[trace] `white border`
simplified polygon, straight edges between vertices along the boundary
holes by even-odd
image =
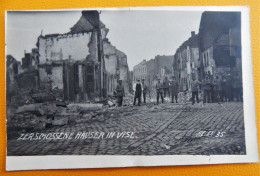
[[[109,8],[90,8],[70,9],[48,10],[29,10],[32,11],[70,11],[93,10],[107,10],[111,11],[116,10],[161,10],[168,11],[166,10],[183,11],[241,11],[241,32],[242,54],[243,89],[244,103],[245,138],[246,140],[246,155],[212,155],[208,156],[204,155],[169,155],[147,156],[112,155],[82,155],[80,156],[64,155],[34,156],[6,156],[6,171],[25,170],[48,169],[61,169],[84,168],[95,168],[118,167],[149,166],[183,165],[210,164],[233,163],[245,163],[258,162],[258,151],[257,144],[255,110],[253,81],[250,38],[249,17],[249,6],[183,6],[167,7],[163,6],[161,7],[131,7]],[[5,11],[5,36],[7,32],[6,27],[7,11]]]

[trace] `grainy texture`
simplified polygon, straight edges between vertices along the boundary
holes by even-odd
[[[185,176],[192,175],[196,176],[209,175],[213,176],[218,175],[255,176],[260,176],[260,163],[250,164],[239,164],[217,165],[191,166],[152,167],[132,168],[128,168],[96,169],[66,170],[37,171],[5,172],[5,151],[6,147],[5,126],[5,90],[4,51],[4,10],[39,9],[77,8],[92,7],[111,7],[134,6],[160,6],[201,5],[248,5],[250,8],[250,14],[251,40],[253,64],[256,108],[260,105],[260,60],[260,42],[259,38],[260,34],[260,5],[259,0],[218,0],[214,1],[204,0],[171,0],[159,1],[151,0],[153,1],[139,0],[91,0],[55,0],[57,1],[49,0],[33,0],[35,1],[25,0],[20,1],[14,0],[0,0],[0,48],[1,63],[0,70],[1,75],[0,78],[0,96],[2,97],[0,103],[1,112],[0,129],[0,152],[1,150],[0,159],[1,164],[0,167],[0,175],[32,176],[36,176],[52,175],[56,176],[61,175],[65,176],[78,175],[137,175],[180,175]],[[260,120],[259,116],[260,110],[256,109],[258,134],[258,142],[260,147]]]

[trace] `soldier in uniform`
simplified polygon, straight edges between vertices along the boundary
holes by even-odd
[[[232,83],[232,79],[230,74],[227,74],[227,77],[225,87],[226,97],[228,102],[233,101],[233,96]]]
[[[174,103],[174,97],[176,101],[177,104],[178,102],[178,93],[179,89],[178,82],[177,82],[175,77],[173,75],[172,79],[169,84],[170,88],[171,96],[172,100],[171,103]]]
[[[136,99],[138,99],[138,106],[140,106],[141,101],[142,87],[140,81],[141,80],[137,80],[137,82],[135,88],[134,104],[135,106],[136,103]]]
[[[159,97],[161,97],[162,103],[164,102],[163,91],[163,85],[160,81],[160,79],[158,79],[158,81],[155,87],[157,96],[157,104],[159,104]]]
[[[165,77],[163,81],[163,85],[164,97],[166,97],[167,92],[170,98],[169,85],[169,81],[167,77]]]
[[[117,100],[118,104],[118,107],[122,106],[123,98],[124,95],[125,97],[124,87],[122,83],[122,80],[119,80],[118,84],[116,88],[116,92],[117,98],[118,102]]]
[[[224,74],[220,82],[222,88],[221,95],[221,100],[222,102],[226,102],[227,100],[226,83],[227,85],[226,80],[227,82],[226,77]]]
[[[142,80],[142,84],[143,92],[142,90],[143,96],[143,100],[146,105],[146,95],[149,90],[148,91],[148,87],[145,83],[143,78]]]
[[[195,97],[197,102],[198,104],[199,102],[199,97],[198,96],[199,92],[199,88],[200,82],[198,80],[197,81],[193,75],[193,78],[191,82],[192,94],[192,105],[196,104],[195,103]]]
[[[221,77],[217,75],[213,82],[214,82],[214,93],[215,91],[214,96],[215,94],[214,98],[215,102],[220,103],[220,102],[222,99],[222,88],[221,81]]]
[[[242,103],[242,80],[240,75],[238,74],[240,73],[236,73],[234,76],[232,83],[232,88],[233,98],[236,98],[236,101],[241,101]]]
[[[203,103],[207,103],[205,102],[209,103],[211,98],[211,94],[210,96],[211,90],[211,83],[209,79],[209,76],[207,75],[206,74],[205,78],[202,83],[203,97]]]

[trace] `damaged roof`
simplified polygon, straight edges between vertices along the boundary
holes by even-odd
[[[178,52],[182,51],[187,48],[187,46],[191,47],[192,48],[198,48],[198,40],[199,42],[198,34],[194,34],[194,35],[189,38],[189,39],[182,43],[182,44],[177,50],[175,54],[175,56]]]
[[[201,19],[199,32],[200,38],[200,46],[202,50],[206,49],[212,45],[215,41],[218,38],[225,33],[228,33],[229,29],[232,28],[236,28],[240,29],[241,27],[241,13],[239,12],[211,12],[205,11],[207,12],[203,12]]]
[[[71,29],[70,33],[71,33],[89,32],[96,28],[102,28],[106,26],[101,22],[99,18],[99,14],[98,11],[82,11],[82,15],[78,21]]]

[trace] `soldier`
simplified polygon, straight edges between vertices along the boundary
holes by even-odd
[[[208,75],[206,75],[205,78],[202,83],[203,95],[203,103],[207,103],[205,102],[209,103],[210,101],[211,95],[210,97],[211,85]]]
[[[170,98],[169,87],[169,81],[167,77],[165,77],[163,83],[163,85],[164,97],[166,97],[167,92]]]
[[[224,74],[221,80],[221,85],[222,89],[221,96],[221,101],[223,102],[227,101],[227,96],[226,91],[225,87],[226,89],[226,77]]]
[[[198,104],[199,103],[199,99],[198,95],[200,82],[198,80],[197,81],[193,75],[193,78],[191,82],[192,94],[192,105],[196,104],[195,103],[195,97]]]
[[[232,83],[232,89],[233,97],[236,98],[237,103],[238,101],[242,101],[242,80],[240,75],[238,74],[240,73],[236,73],[234,76]]]
[[[159,97],[161,97],[162,103],[164,102],[163,93],[163,85],[160,81],[160,79],[158,79],[158,81],[155,87],[157,96],[157,104],[159,104]]]
[[[227,74],[227,77],[225,87],[225,91],[227,100],[225,101],[231,102],[229,101],[233,101],[233,96],[232,83],[232,79],[230,74]]]
[[[221,77],[217,75],[215,79],[214,80],[214,89],[215,95],[214,99],[215,97],[215,102],[220,103],[220,102],[222,99],[222,88],[221,81]]]
[[[216,100],[216,78],[212,76],[210,78],[209,76],[210,84],[210,88],[211,86],[210,91],[211,101],[213,104]]]
[[[175,77],[173,75],[172,79],[169,84],[171,93],[172,100],[171,103],[174,103],[174,97],[175,99],[177,104],[178,102],[178,93],[179,89],[178,82],[177,82]]]
[[[118,84],[116,88],[116,92],[118,103],[118,107],[122,106],[123,98],[124,95],[125,97],[124,87],[122,83],[122,80],[119,80]]]
[[[136,99],[138,99],[138,106],[140,106],[141,101],[142,87],[140,83],[140,80],[137,80],[137,83],[135,87],[135,91],[134,102],[134,106],[136,103]]]
[[[143,100],[146,105],[146,95],[149,90],[148,91],[148,87],[145,83],[143,78],[142,80],[142,84],[143,92],[142,90],[143,96]]]

